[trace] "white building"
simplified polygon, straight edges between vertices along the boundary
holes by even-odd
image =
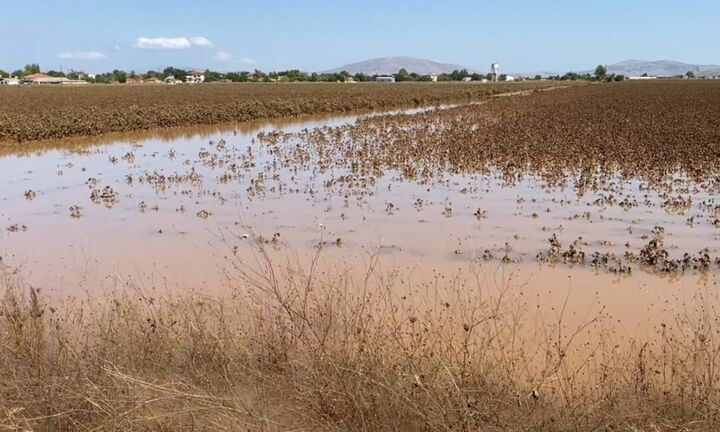
[[[515,77],[508,75],[505,77],[505,81],[515,81]]]
[[[394,83],[395,82],[395,78],[392,76],[379,76],[376,78],[376,82],[390,83]]]
[[[18,85],[20,84],[20,80],[18,78],[10,77],[0,77],[0,85]]]
[[[434,74],[430,74],[432,75],[429,75],[430,81],[433,82],[437,82],[438,80],[438,76]]]
[[[190,84],[199,83],[203,83],[205,80],[205,75],[203,72],[197,71],[191,71],[186,77],[186,83],[192,83]]]
[[[462,80],[464,82],[471,82],[472,80],[472,78],[470,77],[463,77]]]

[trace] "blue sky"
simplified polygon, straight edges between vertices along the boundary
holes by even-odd
[[[504,71],[517,72],[581,70],[626,59],[668,59],[697,63],[720,63],[720,0],[675,1],[667,0],[541,1],[440,1],[372,0],[327,2],[312,0],[239,1],[129,0],[108,3],[95,0],[0,1],[0,69],[12,70],[35,61],[45,70],[62,68],[99,72],[116,68],[141,71],[170,65],[221,70],[273,70],[291,68],[316,71],[374,57],[404,55],[456,63],[483,70],[492,62],[500,62]]]

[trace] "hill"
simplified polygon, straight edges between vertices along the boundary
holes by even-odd
[[[683,75],[690,70],[698,76],[711,76],[720,74],[720,65],[700,65],[668,60],[647,61],[641,60],[626,60],[608,66],[608,71],[612,73],[621,74],[628,76],[639,76],[645,73],[652,76],[670,76]]]
[[[324,72],[333,73],[339,72],[344,70],[351,74],[362,73],[370,75],[387,75],[397,73],[400,69],[405,68],[408,72],[422,75],[446,73],[450,73],[454,70],[466,69],[471,72],[471,69],[460,65],[443,63],[430,60],[403,56],[397,57],[387,57],[371,59],[354,63],[348,64],[332,69]]]

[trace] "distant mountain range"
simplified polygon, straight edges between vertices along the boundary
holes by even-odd
[[[325,71],[331,73],[346,71],[351,74],[362,73],[370,75],[388,75],[397,73],[400,69],[405,68],[408,72],[422,75],[448,73],[457,70],[466,69],[470,72],[477,72],[474,69],[456,64],[443,63],[425,59],[402,56],[371,59],[345,65]],[[641,60],[625,60],[607,66],[610,73],[621,74],[627,76],[640,76],[646,73],[651,76],[658,76],[663,77],[683,75],[689,71],[694,72],[696,76],[713,76],[720,75],[720,65],[711,64],[707,65],[692,64],[668,60],[647,61]],[[516,74],[522,76],[534,76],[538,74],[543,76],[554,75],[561,75],[569,71],[556,72],[542,71],[544,72],[524,73]],[[576,72],[580,73],[594,73],[594,69]]]
[[[472,72],[471,69],[461,65],[443,63],[430,60],[403,56],[396,57],[387,57],[371,59],[354,63],[347,64],[324,72],[335,73],[345,71],[351,74],[363,73],[370,75],[388,75],[397,73],[400,69],[404,68],[410,73],[416,73],[422,75],[449,73],[455,70],[459,70],[466,69]]]
[[[699,65],[667,60],[648,61],[638,60],[626,60],[608,66],[608,71],[617,74],[622,74],[628,76],[640,76],[646,73],[652,76],[658,76],[665,77],[670,76],[683,75],[691,70],[697,76],[711,76],[720,75],[720,65]]]

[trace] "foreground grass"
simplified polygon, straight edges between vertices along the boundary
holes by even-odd
[[[126,132],[179,126],[206,125],[313,114],[331,114],[366,109],[382,109],[478,100],[496,94],[552,87],[550,83],[450,84],[406,83],[385,85],[373,83],[357,84],[319,83],[302,83],[298,84],[219,84],[171,86],[158,85],[126,86],[95,85],[78,88],[39,86],[0,87],[0,144],[24,143],[30,141],[82,136],[94,136],[114,132]]]
[[[620,346],[599,315],[573,327],[566,325],[562,308],[553,321],[545,321],[506,286],[493,291],[483,283],[472,286],[451,282],[414,287],[404,293],[393,276],[379,272],[374,258],[364,279],[355,280],[344,272],[320,271],[317,258],[308,266],[276,266],[260,251],[262,266],[253,270],[240,266],[234,293],[222,298],[199,295],[167,296],[132,288],[93,300],[72,301],[52,307],[12,275],[4,275],[0,322],[0,430],[95,430],[218,430],[241,431],[317,430],[538,431],[649,431],[716,430],[720,427],[718,367],[717,314],[707,309],[685,314],[660,326],[657,341],[630,341]]]

